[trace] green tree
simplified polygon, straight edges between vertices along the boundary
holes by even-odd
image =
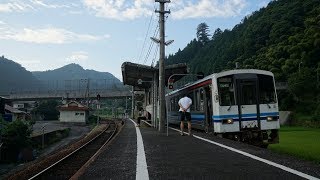
[[[202,43],[204,45],[208,43],[209,41],[209,26],[205,23],[200,23],[197,28],[197,35],[198,41]]]
[[[43,117],[43,120],[56,120],[58,119],[59,111],[57,110],[58,102],[54,100],[47,100],[49,101],[44,101],[40,103],[38,107],[35,109],[33,113],[39,115]]]
[[[3,153],[2,155],[8,160],[13,161],[17,160],[17,156],[22,149],[31,146],[31,140],[30,136],[32,132],[32,126],[26,121],[20,120],[16,120],[12,122],[9,122],[1,121],[1,133],[3,145],[2,151]]]

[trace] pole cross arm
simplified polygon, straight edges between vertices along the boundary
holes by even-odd
[[[171,13],[170,9],[169,11],[163,11],[155,10],[156,13],[167,14],[171,14]]]
[[[164,3],[170,3],[172,1],[168,0],[155,0],[155,2]]]

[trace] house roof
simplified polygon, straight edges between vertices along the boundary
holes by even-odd
[[[18,114],[26,114],[26,112],[22,111],[21,111],[10,106],[6,104],[5,106],[5,110],[11,113]]]
[[[80,103],[76,101],[71,101],[66,104],[58,107],[58,110],[63,111],[88,111],[89,109],[88,107],[83,105]]]

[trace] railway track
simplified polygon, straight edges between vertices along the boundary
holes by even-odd
[[[68,179],[72,177],[80,168],[106,144],[110,141],[117,131],[117,123],[114,121],[108,121],[108,126],[98,135],[77,149],[65,156],[58,160],[53,164],[44,169],[40,172],[28,179]]]
[[[26,179],[67,179],[76,177],[80,175],[86,168],[106,147],[113,138],[121,129],[121,125],[123,125],[123,121],[114,119],[112,120],[103,120],[100,122],[101,124],[98,128],[90,133],[85,137],[76,142],[58,150],[57,152],[46,157],[44,157],[35,162],[32,162],[24,168],[18,172],[14,172],[10,175],[4,178],[9,180]]]

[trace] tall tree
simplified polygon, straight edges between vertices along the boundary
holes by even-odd
[[[209,41],[209,26],[205,23],[200,23],[197,28],[197,35],[198,41],[202,43],[204,45],[208,43]]]
[[[214,32],[213,37],[212,35],[212,40],[214,40],[222,34],[224,32],[219,28],[217,28]]]

